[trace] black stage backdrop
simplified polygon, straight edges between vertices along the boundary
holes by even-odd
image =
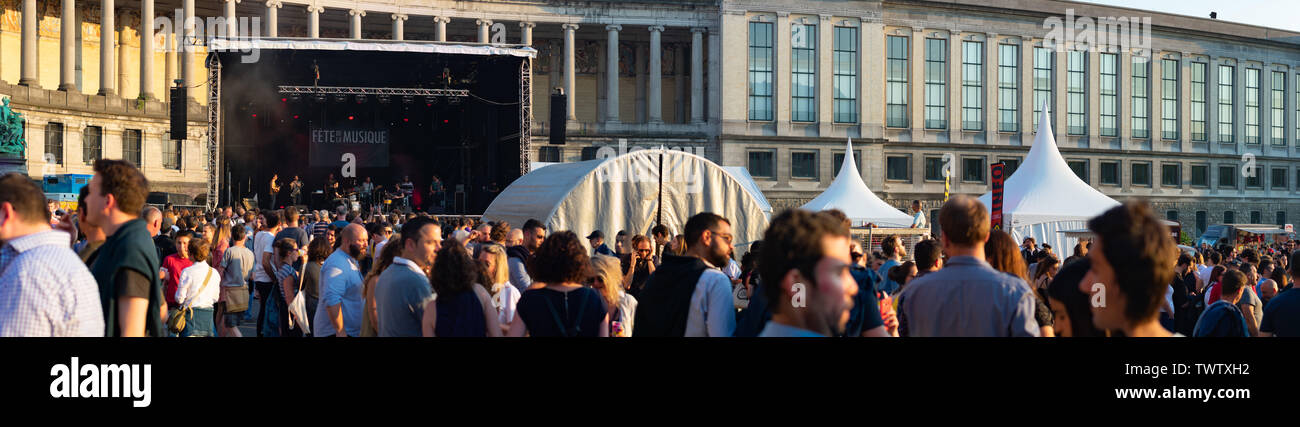
[[[310,193],[323,188],[330,172],[345,186],[353,181],[342,177],[343,152],[357,156],[357,183],[369,175],[377,185],[393,186],[409,175],[418,190],[427,190],[432,176],[437,174],[447,188],[449,201],[459,186],[465,193],[466,205],[461,213],[481,213],[496,195],[491,188],[503,188],[520,176],[519,113],[520,57],[390,52],[290,50],[262,50],[259,62],[244,64],[236,54],[223,62],[221,87],[222,127],[224,135],[222,180],[228,179],[233,201],[257,195],[262,207],[269,207],[269,181],[277,173],[282,189],[276,205],[290,204],[288,184],[296,174],[304,180],[303,204],[316,200]],[[279,93],[280,85],[308,86],[467,89],[473,96],[458,99],[391,96],[295,96]],[[313,142],[313,135],[342,141],[344,136],[357,136],[372,143],[323,148]],[[224,205],[227,191],[223,186],[218,197]],[[385,144],[373,144],[381,133]]]

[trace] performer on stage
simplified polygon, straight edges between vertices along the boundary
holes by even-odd
[[[337,188],[338,184],[333,174],[330,173],[323,189],[323,193],[327,196],[332,198],[337,196],[333,194]]]
[[[303,183],[300,179],[296,174],[290,184],[291,194],[290,194],[294,205],[301,205],[301,194]]]
[[[278,174],[274,174],[270,182],[270,209],[277,209],[276,200],[278,193],[281,189],[278,183]]]
[[[436,209],[438,213],[445,213],[445,187],[437,175],[432,176],[428,194],[430,195],[429,209],[432,210]]]
[[[404,205],[409,211],[412,207],[411,203],[411,199],[415,192],[415,187],[408,175],[403,177],[403,181],[399,185],[400,190],[404,196]]]
[[[369,210],[369,207],[373,205],[374,198],[373,197],[375,188],[374,184],[369,176],[367,176],[361,186],[360,191],[361,202],[364,206],[364,209]]]

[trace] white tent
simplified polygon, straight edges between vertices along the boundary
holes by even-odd
[[[1038,131],[1031,148],[1021,165],[1010,178],[1005,180],[1003,194],[1003,229],[1009,231],[1018,243],[1026,237],[1034,237],[1039,244],[1051,244],[1055,253],[1065,256],[1070,253],[1078,238],[1064,236],[1058,231],[1083,229],[1087,228],[1086,221],[1120,204],[1098,191],[1078,177],[1070,168],[1059,152],[1053,135],[1047,108],[1043,108],[1039,121]],[[991,209],[991,192],[982,195],[979,199],[987,209]]]
[[[676,233],[682,233],[686,220],[696,213],[711,212],[722,216],[731,222],[738,255],[744,253],[751,242],[761,239],[767,228],[771,207],[748,175],[739,176],[702,157],[687,152],[661,149],[638,150],[616,157],[573,163],[554,164],[533,171],[519,178],[502,191],[482,215],[487,220],[507,221],[517,228],[530,218],[542,221],[550,231],[571,230],[583,237],[594,230],[602,230],[609,239],[619,230],[648,235],[662,207],[663,223]],[[660,166],[662,154],[662,196],[660,192]]]
[[[850,138],[841,169],[832,183],[818,196],[800,208],[813,211],[837,209],[846,214],[855,227],[871,223],[887,228],[909,228],[913,222],[912,217],[886,203],[874,194],[863,181],[854,161],[852,144]]]

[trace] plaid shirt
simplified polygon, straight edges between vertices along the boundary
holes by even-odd
[[[60,336],[102,337],[104,333],[104,321],[97,283],[86,266],[68,246],[69,236],[66,232],[50,230],[25,236],[8,241],[0,250],[0,336],[33,336],[37,337]]]

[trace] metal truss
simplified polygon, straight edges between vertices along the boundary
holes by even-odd
[[[379,95],[402,96],[433,96],[456,97],[469,97],[469,89],[435,89],[413,88],[386,88],[364,87],[341,87],[319,86],[287,86],[283,85],[278,87],[281,94],[322,94],[331,95],[335,94],[354,95]]]
[[[530,154],[532,115],[531,64],[532,58],[524,58],[520,67],[520,126],[519,130],[520,146],[520,172],[521,176],[530,172]]]
[[[220,142],[222,138],[219,124],[220,104],[221,63],[216,53],[210,53],[207,60],[209,70],[208,111],[208,130],[206,135],[208,152],[208,158],[207,171],[208,175],[207,196],[204,204],[210,209],[215,209],[218,204],[217,200],[220,172]]]

